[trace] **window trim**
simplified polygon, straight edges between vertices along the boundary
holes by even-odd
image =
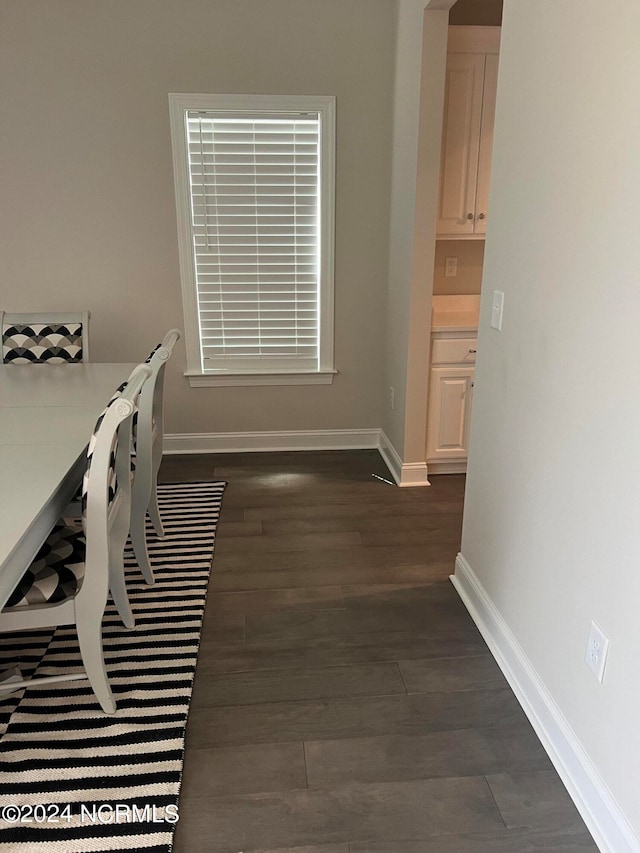
[[[298,95],[226,95],[169,93],[169,102],[178,234],[178,240],[187,361],[185,374],[192,387],[231,385],[328,384],[333,381],[334,370],[334,275],[335,253],[335,96]],[[201,360],[195,263],[191,234],[190,212],[191,206],[189,170],[186,139],[186,113],[190,110],[226,110],[314,111],[321,114],[320,232],[321,236],[319,290],[319,361],[317,370],[273,369],[240,371],[236,369],[202,369]]]

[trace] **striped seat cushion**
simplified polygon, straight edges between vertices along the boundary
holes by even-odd
[[[138,410],[134,414],[132,424],[132,445],[131,468],[132,472],[135,472],[137,461],[137,439],[138,417]],[[155,353],[162,345],[161,341],[153,348],[145,360],[145,364],[150,363]],[[152,420],[152,431],[155,432],[156,428],[156,422],[154,417]]]
[[[86,511],[89,476],[90,469],[99,429],[108,410],[121,395],[126,386],[126,381],[118,388],[97,420],[87,451],[87,464],[82,487],[82,521],[77,523],[58,522],[7,602],[6,608],[17,608],[48,602],[59,602],[75,595],[79,589],[84,575]],[[107,503],[111,505],[118,488],[115,466],[117,449],[117,432],[110,450]]]
[[[88,487],[90,470],[98,433],[101,425],[109,409],[120,397],[128,383],[124,381],[117,389],[98,418],[88,445],[87,456],[87,464],[83,478],[81,493],[83,527],[86,526],[86,514]],[[111,448],[107,486],[108,490],[107,499],[107,506],[111,505],[117,492],[118,486],[116,472],[116,460],[118,435],[116,431]]]
[[[10,596],[4,609],[25,607],[48,602],[57,603],[74,596],[80,588],[84,574],[85,562],[85,539],[81,524],[70,519],[66,520],[61,519],[55,526],[16,588]]]
[[[137,454],[137,445],[138,423],[138,410],[133,414],[132,423],[132,471],[135,471],[135,457]],[[155,435],[157,428],[156,418],[152,416],[152,435]]]
[[[73,363],[82,362],[83,356],[82,341],[83,323],[69,323],[67,324],[17,324],[5,326],[2,331],[3,362],[8,363],[20,364],[39,363]]]
[[[145,360],[145,363],[150,363],[155,353],[162,345],[162,343],[158,343],[151,351],[148,356]]]
[[[86,517],[86,507],[89,473],[98,433],[100,427],[108,410],[121,395],[123,391],[127,386],[127,382],[123,382],[116,390],[104,409],[100,414],[97,420],[92,434],[89,443],[87,451],[87,462],[82,483],[72,501],[82,503],[82,513],[83,521]],[[108,506],[113,502],[117,489],[117,480],[115,467],[116,463],[117,439],[117,434],[111,447],[109,475],[108,480]]]
[[[135,473],[136,466],[137,446],[138,414],[138,410],[133,414],[132,427],[132,446],[131,467],[131,471]],[[145,364],[150,363],[155,353],[162,345],[161,341],[153,348],[145,360]],[[156,428],[156,422],[154,417],[152,420],[152,431],[155,432]]]

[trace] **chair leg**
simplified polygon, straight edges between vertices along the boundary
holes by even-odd
[[[145,521],[146,513],[132,512],[130,532],[131,541],[137,562],[147,584],[152,585],[156,582],[150,562],[147,545],[145,527]]]
[[[84,607],[76,609],[76,625],[81,655],[84,666],[92,688],[105,714],[115,714],[116,706],[108,681],[102,646],[102,615],[104,611],[94,607]]]
[[[165,532],[158,505],[157,490],[157,483],[154,478],[152,485],[148,508],[149,516],[157,536],[160,538],[165,538]]]
[[[135,621],[128,597],[122,559],[116,560],[111,553],[109,565],[109,587],[114,603],[121,618],[126,628],[131,629],[135,628]]]

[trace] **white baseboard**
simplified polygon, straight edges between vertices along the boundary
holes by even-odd
[[[451,580],[494,656],[554,765],[600,850],[604,853],[640,853],[640,841],[604,783],[580,742],[508,626],[465,558],[459,553],[454,574]]]
[[[398,486],[403,487],[429,486],[430,484],[427,478],[427,467],[426,462],[416,463],[404,463],[397,451],[383,430],[379,430],[379,451],[392,474]]]
[[[431,485],[427,476],[427,466],[425,462],[419,463],[403,463],[401,471],[400,482],[397,483],[401,487],[422,487]]]
[[[393,476],[396,483],[399,485],[402,478],[402,460],[394,447],[382,429],[379,433],[379,451]]]
[[[380,430],[376,428],[359,430],[353,429],[305,431],[282,431],[176,434],[165,434],[163,447],[164,453],[172,454],[258,452],[317,450],[378,449],[380,444]]]
[[[381,428],[304,431],[281,431],[179,434],[164,434],[163,453],[174,454],[296,451],[340,450],[357,449],[378,449],[400,487],[429,486],[426,462],[405,464]]]

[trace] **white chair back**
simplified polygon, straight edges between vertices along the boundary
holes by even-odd
[[[164,530],[158,507],[157,494],[157,475],[162,460],[164,428],[163,423],[163,399],[165,367],[181,334],[178,329],[171,329],[164,337],[161,343],[152,350],[145,363],[151,369],[151,374],[143,389],[139,403],[139,410],[134,428],[135,436],[135,476],[133,486],[131,521],[131,539],[138,564],[148,584],[155,582],[148,554],[145,525],[147,511],[158,536],[164,536]]]
[[[109,590],[125,623],[131,614],[124,582],[123,553],[130,523],[131,491],[130,467],[132,422],[141,391],[151,372],[148,366],[140,365],[131,374],[124,388],[117,391],[99,417],[89,445],[87,471],[83,487],[84,554],[75,555],[80,529],[71,531],[75,540],[69,558],[77,570],[79,587],[75,593],[61,600],[50,600],[31,603],[26,600],[6,608],[0,615],[0,632],[75,624],[85,672],[34,679],[42,684],[88,677],[95,694],[106,713],[114,713],[116,708],[107,677],[102,646],[101,624]],[[12,691],[29,685],[29,680],[11,682]]]

